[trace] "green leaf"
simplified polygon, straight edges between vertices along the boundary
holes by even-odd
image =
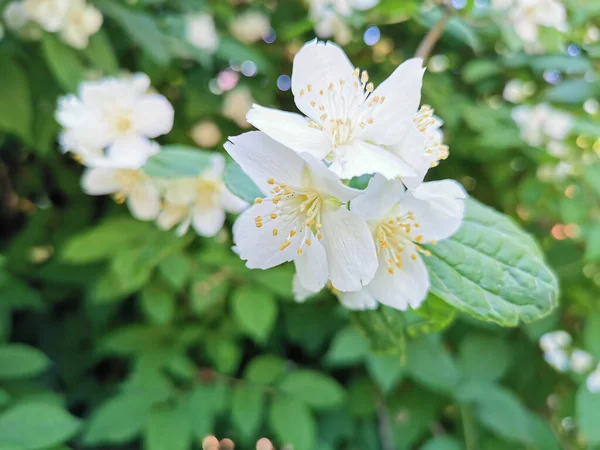
[[[249,203],[253,203],[255,199],[264,197],[264,195],[254,183],[243,171],[239,165],[231,159],[227,164],[223,175],[224,182],[229,190],[235,195]]]
[[[159,262],[158,269],[161,274],[171,286],[177,290],[183,288],[187,281],[188,281],[192,271],[192,264],[190,258],[183,254],[174,254]]]
[[[144,450],[189,450],[192,445],[192,437],[190,424],[188,419],[184,412],[179,409],[157,409],[151,412],[146,423],[144,433]]]
[[[47,448],[64,442],[72,438],[80,427],[80,421],[58,406],[45,403],[32,403],[19,404],[4,412],[0,416],[0,443],[6,443],[14,446],[22,450],[30,450]]]
[[[175,310],[175,294],[169,289],[157,282],[152,281],[144,287],[141,292],[141,300],[142,308],[147,316],[151,319],[152,322],[161,325],[168,324],[173,318]]]
[[[271,405],[269,413],[269,423],[276,437],[281,441],[283,445],[291,445],[296,450],[310,450],[315,449],[317,425],[310,411],[306,405],[297,400],[284,397],[275,397]]]
[[[287,375],[279,384],[279,388],[297,399],[315,408],[324,409],[335,407],[341,403],[345,394],[341,385],[334,379],[322,373],[310,370],[300,370]]]
[[[398,383],[403,378],[404,370],[401,359],[398,355],[388,355],[368,354],[366,361],[366,366],[369,373],[372,378],[379,386],[383,392],[390,392]]]
[[[259,355],[252,359],[244,371],[244,379],[256,383],[267,385],[273,384],[286,372],[286,361],[279,356],[271,355]]]
[[[585,253],[585,260],[591,261],[600,260],[600,225],[594,225],[587,234],[586,248]]]
[[[407,350],[407,364],[406,369],[408,374],[417,382],[431,389],[446,392],[450,392],[456,388],[461,379],[461,374],[454,360],[447,350],[443,347],[441,343],[434,341],[431,336],[423,336],[408,343]]]
[[[375,352],[400,355],[404,357],[406,350],[406,337],[405,332],[406,322],[402,312],[382,305],[378,309],[351,313],[353,318],[369,341],[371,350]]]
[[[424,259],[429,269],[432,293],[453,306],[481,320],[492,321],[504,326],[516,326],[520,320],[531,322],[547,315],[558,305],[558,289],[557,280],[552,272],[543,262],[540,250],[534,240],[511,220],[470,198],[466,203],[467,208],[463,225],[455,235],[435,245],[426,246],[432,254]]]
[[[42,51],[48,65],[59,85],[67,92],[76,92],[80,82],[85,80],[86,69],[81,60],[77,52],[66,44],[62,42],[53,35],[46,33],[42,40]]]
[[[246,331],[248,335],[258,342],[261,343],[266,341],[275,323],[278,308],[275,300],[272,295],[261,290],[249,287],[242,287],[235,290],[231,297],[233,316],[242,329]]]
[[[489,335],[481,333],[470,333],[461,341],[459,349],[460,365],[462,372],[468,377],[485,381],[494,381],[499,379],[505,374],[509,367],[511,362],[511,358],[510,347],[499,337]]]
[[[90,64],[104,72],[105,75],[114,75],[118,72],[119,68],[118,60],[107,33],[105,30],[101,29],[98,32],[91,36],[87,47],[83,51],[83,55],[86,57]]]
[[[481,59],[476,59],[470,62],[463,68],[462,75],[466,83],[474,84],[492,76],[499,74],[501,70],[501,66],[499,65],[498,61]]]
[[[147,13],[126,8],[114,2],[103,1],[100,5],[103,12],[121,25],[124,31],[129,35],[133,42],[137,43],[156,64],[164,66],[169,63],[171,57],[163,34],[153,18],[153,16]]]
[[[460,442],[453,438],[448,436],[436,436],[425,443],[419,450],[464,450],[464,446]]]
[[[517,396],[511,392],[494,384],[486,382],[472,381],[463,384],[456,392],[456,397],[460,402],[474,405],[474,412],[481,423],[492,432],[508,440],[528,443],[532,442],[532,432],[528,413]]]
[[[10,344],[8,345],[0,345],[0,380],[6,380],[32,377],[40,374],[46,370],[50,362],[46,355],[37,349],[23,344]]]
[[[533,69],[543,72],[548,70],[555,71],[565,72],[569,74],[581,73],[582,74],[593,68],[591,62],[586,58],[582,56],[558,55],[540,55],[531,57],[530,64]]]
[[[149,416],[151,404],[145,396],[133,395],[121,395],[107,401],[94,411],[93,415],[89,420],[83,438],[83,442],[87,445],[110,444],[122,444],[130,441],[140,434]]]
[[[228,396],[228,388],[224,383],[216,382],[209,385],[200,384],[196,386],[192,392],[186,397],[187,403],[188,416],[192,426],[192,431],[198,443],[201,443],[204,437],[215,432],[213,426],[215,416],[225,409],[229,405],[227,404]]]
[[[231,413],[231,418],[234,425],[240,432],[244,440],[248,441],[255,436],[261,424],[264,404],[264,394],[261,388],[240,383],[234,387],[233,391]]]
[[[596,195],[600,196],[600,162],[595,162],[594,164],[590,164],[585,166],[584,173],[584,178],[586,181],[592,188],[595,191]],[[597,130],[600,131],[600,126]]]
[[[591,354],[598,360],[600,360],[600,313],[597,312],[592,314],[586,319],[583,334],[584,349]]]
[[[364,336],[355,326],[348,326],[339,331],[335,336],[324,359],[333,366],[344,366],[353,365],[362,362],[368,351],[369,347],[368,342]]]
[[[575,103],[579,104],[590,98],[596,98],[600,93],[600,87],[598,83],[590,82],[584,79],[568,79],[550,88],[546,93],[546,99],[553,102],[566,103],[572,104]]]
[[[579,427],[587,443],[594,446],[600,444],[600,427],[598,426],[600,419],[600,393],[591,393],[587,388],[585,383],[581,383],[577,392],[576,403],[576,416]]]
[[[195,177],[200,175],[207,169],[211,167],[213,154],[193,147],[180,145],[163,146],[161,151],[149,159],[143,168],[144,172],[152,177],[161,178]]]
[[[31,142],[32,108],[32,99],[27,75],[17,62],[3,55],[4,62],[2,70],[0,72],[0,97],[2,100],[0,103],[0,129],[9,132],[16,134],[26,142]]]

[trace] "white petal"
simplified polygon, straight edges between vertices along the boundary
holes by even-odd
[[[211,160],[211,164],[210,167],[203,171],[201,175],[202,178],[218,181],[222,180],[225,167],[225,158],[222,154],[214,153],[210,156]]]
[[[306,245],[302,254],[295,259],[296,275],[301,286],[310,291],[317,292],[324,287],[328,280],[328,273],[327,258],[324,247],[318,240],[313,238],[310,246]]]
[[[322,159],[333,149],[331,138],[326,135],[323,131],[309,126],[309,120],[298,114],[281,111],[275,109],[267,108],[258,105],[254,105],[247,115],[247,121],[254,126],[285,146],[299,153],[304,152],[308,153],[318,159]]]
[[[139,220],[154,220],[159,214],[161,206],[159,189],[150,181],[140,183],[132,189],[127,199],[127,204],[133,217]]]
[[[305,162],[301,157],[291,150],[270,138],[266,134],[259,131],[254,131],[230,138],[224,146],[226,150],[241,167],[244,172],[250,177],[264,194],[270,191],[269,179],[273,178],[279,183],[285,183],[291,186],[302,186],[302,177],[305,167]]]
[[[168,230],[172,228],[176,224],[182,221],[187,211],[186,207],[168,205],[163,208],[157,218],[157,226],[163,230]]]
[[[221,201],[223,206],[227,212],[234,213],[239,213],[246,209],[249,205],[248,203],[236,196],[232,193],[224,186],[221,193]]]
[[[296,105],[304,114],[316,120],[319,114],[311,107],[310,102],[313,97],[308,91],[308,85],[310,85],[314,94],[321,88],[325,88],[332,82],[336,83],[341,80],[345,80],[352,74],[354,67],[342,49],[337,45],[331,42],[320,42],[315,39],[304,45],[294,57],[291,83]],[[301,91],[305,92],[301,96]]]
[[[405,310],[410,306],[417,309],[426,297],[429,286],[429,279],[427,270],[421,258],[418,255],[415,260],[409,257],[402,258],[403,267],[401,269],[395,268],[393,274],[390,274],[387,269],[387,263],[383,257],[380,256],[379,267],[374,278],[368,286],[368,289],[377,300],[381,303],[396,309]]]
[[[419,224],[418,228],[412,227],[410,235],[414,238],[420,234],[424,242],[443,240],[452,235],[460,228],[464,215],[464,201],[466,194],[461,185],[453,180],[444,180],[424,183],[415,190],[416,193],[407,193],[400,203],[400,210],[402,214],[412,210],[415,217],[415,222]]]
[[[192,225],[199,235],[207,237],[211,237],[217,234],[223,227],[225,220],[225,211],[221,208],[216,208],[204,209],[195,209],[192,219]]]
[[[127,80],[130,85],[136,93],[140,94],[144,94],[150,88],[151,82],[150,78],[145,73],[137,72]]]
[[[342,179],[350,179],[354,177],[369,174],[380,173],[388,179],[406,176],[410,176],[415,174],[414,170],[405,162],[392,152],[378,146],[355,139],[348,144],[338,147],[334,151],[334,159],[330,169]]]
[[[294,300],[297,302],[302,302],[318,293],[307,289],[302,286],[296,273],[293,278],[293,282],[292,284],[294,296]]]
[[[353,310],[369,310],[376,309],[378,305],[377,301],[372,295],[369,290],[368,286],[359,291],[353,292],[340,292],[337,296],[340,302],[347,308]]]
[[[294,225],[293,221],[284,226],[278,221],[269,222],[265,220],[263,226],[258,228],[255,223],[255,216],[265,216],[274,210],[272,203],[263,203],[254,205],[240,215],[233,226],[234,243],[242,260],[247,260],[247,268],[254,268],[267,269],[292,260],[296,259],[298,246],[293,243],[300,237],[300,233],[292,238],[293,242],[282,251],[280,247]],[[274,237],[273,232],[276,227],[279,233]]]
[[[308,167],[308,173],[310,184],[318,191],[327,195],[335,198],[343,202],[349,201],[361,194],[362,191],[348,187],[342,183],[340,179],[330,170],[326,166],[323,162],[319,161],[307,154],[303,154],[302,157],[305,160]]]
[[[395,204],[400,200],[405,190],[404,186],[400,180],[386,180],[383,176],[378,174],[371,178],[367,187],[360,196],[351,201],[350,207],[351,211],[359,215],[365,219],[379,219],[387,215]]]
[[[186,234],[189,229],[190,225],[192,221],[192,217],[191,215],[187,215],[184,219],[179,225],[176,230],[176,235],[180,237]]]
[[[321,231],[323,235],[322,243],[326,251],[330,277],[333,287],[341,291],[357,291],[370,282],[377,268],[377,260],[375,248],[371,234],[365,220],[342,207],[333,211],[325,209],[322,213],[322,227]]]
[[[425,139],[422,133],[412,124],[406,128],[403,140],[398,144],[389,149],[403,160],[407,165],[411,167],[414,173],[409,175],[403,175],[401,178],[405,185],[411,190],[421,184],[431,166],[431,164],[436,155],[427,155],[425,147]]]
[[[401,137],[394,133],[399,124],[412,122],[420,102],[422,81],[424,70],[421,58],[414,58],[406,61],[397,68],[370,96],[374,97],[385,98],[385,102],[373,107],[373,115],[374,123],[365,128],[360,137],[365,140],[371,140],[379,144],[389,145],[399,142]]]
[[[523,41],[530,42],[536,42],[538,33],[537,28],[537,24],[526,18],[524,18],[515,21],[513,25],[516,33]]]
[[[133,127],[136,132],[147,137],[154,138],[168,133],[172,129],[174,116],[174,111],[172,106],[164,96],[156,94],[144,95],[134,106],[133,113]]]
[[[109,161],[107,165],[113,165],[117,167],[137,169],[143,166],[149,158],[160,151],[160,147],[155,143],[143,137],[134,135],[128,135],[116,139],[114,143],[107,149],[106,154]],[[89,164],[94,164],[91,160]]]
[[[111,194],[117,192],[122,188],[116,176],[117,170],[108,168],[89,168],[84,171],[81,181],[81,185],[84,192],[89,195],[102,195]]]
[[[170,205],[187,206],[191,204],[196,200],[197,194],[197,188],[198,178],[174,178],[176,179],[169,180],[164,183],[165,192],[164,196],[166,203]]]

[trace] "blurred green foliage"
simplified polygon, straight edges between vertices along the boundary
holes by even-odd
[[[53,117],[58,95],[74,91],[85,78],[142,70],[176,108],[175,127],[161,142],[173,146],[194,146],[189,130],[200,120],[212,119],[226,136],[240,133],[238,126],[221,114],[223,99],[208,88],[218,72],[247,60],[255,62],[258,74],[239,80],[259,103],[294,110],[292,94],[276,89],[277,76],[291,73],[291,58],[300,45],[314,36],[304,3],[292,0],[239,2],[227,1],[99,0],[93,3],[104,13],[104,24],[85,50],[75,50],[48,34],[33,42],[8,32],[0,42],[0,403],[0,450],[99,448],[186,450],[198,447],[206,434],[231,437],[240,448],[252,448],[258,437],[269,436],[278,447],[289,443],[296,449],[542,450],[600,448],[600,394],[590,393],[581,374],[558,374],[544,361],[537,341],[544,332],[559,328],[569,330],[576,343],[600,361],[600,114],[583,109],[583,101],[599,97],[599,44],[585,44],[587,28],[600,25],[600,9],[594,1],[568,1],[570,31],[559,36],[549,28],[539,35],[548,54],[525,54],[509,25],[473,0],[454,12],[430,60],[422,97],[444,121],[445,140],[452,155],[429,175],[460,180],[472,196],[512,217],[537,238],[539,246],[522,234],[507,242],[503,258],[518,244],[530,246],[530,258],[548,260],[561,285],[561,307],[540,321],[510,329],[472,318],[465,310],[487,320],[495,318],[468,306],[480,293],[471,292],[447,305],[441,281],[420,310],[403,314],[383,308],[370,313],[350,313],[328,292],[303,305],[294,303],[291,292],[292,268],[285,266],[266,271],[249,271],[233,252],[226,229],[213,240],[187,235],[183,238],[131,218],[122,206],[80,192],[80,166],[57,151],[58,126]],[[429,9],[416,0],[383,0],[374,9],[352,15],[353,41],[344,48],[357,66],[367,68],[372,79],[382,81],[401,61],[412,56],[426,33],[445,13],[441,7]],[[558,161],[544,149],[525,145],[511,116],[511,105],[501,98],[506,82],[517,77],[536,86],[529,103],[549,101],[575,117],[574,131],[567,141],[573,171],[568,177],[540,180],[538,168]],[[266,12],[278,37],[273,43],[242,44],[227,32],[231,20],[248,8]],[[204,10],[214,14],[221,42],[214,56],[188,45],[182,30],[185,14]],[[501,287],[520,305],[539,283],[553,283],[551,273],[530,273],[530,279],[511,277],[510,258],[499,271],[507,275]],[[381,40],[371,48],[362,42],[362,32],[371,25],[380,26]],[[478,233],[490,234],[474,226],[451,240],[458,246]],[[528,314],[517,308],[511,318],[495,321],[513,326]],[[576,45],[580,53],[570,57],[564,50],[567,44]],[[433,271],[443,269],[435,255],[429,263]],[[560,74],[558,83],[547,83],[549,72]],[[157,158],[153,170],[165,170]]]

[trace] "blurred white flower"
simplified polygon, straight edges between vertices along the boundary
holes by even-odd
[[[511,79],[505,86],[503,92],[503,96],[505,100],[515,104],[522,103],[529,95],[530,89],[527,82],[517,79]]]
[[[380,303],[396,309],[418,308],[425,299],[429,288],[429,279],[427,270],[419,254],[430,255],[421,245],[427,243],[431,243],[448,238],[460,228],[464,214],[464,201],[466,194],[463,187],[453,180],[446,180],[423,183],[412,192],[406,190],[399,180],[388,181],[382,175],[375,175],[362,195],[353,200],[351,204],[351,211],[367,220],[376,247],[378,259],[378,269],[372,281],[359,292],[338,293],[338,297],[345,306],[351,309],[373,309]]]
[[[593,372],[589,375],[588,376],[586,380],[586,386],[589,391],[593,393],[599,393],[600,391],[600,363]]]
[[[582,350],[578,349],[574,349],[571,353],[570,358],[570,366],[572,370],[576,373],[580,374],[588,372],[592,367],[594,361],[592,355]]]
[[[550,141],[547,145],[547,150],[549,154],[558,158],[562,158],[568,154],[568,146],[563,143],[564,142],[556,141]]]
[[[3,12],[3,18],[6,25],[10,29],[16,30],[20,28],[27,24],[29,20],[29,16],[22,1],[13,1],[6,6]]]
[[[496,9],[506,10],[509,20],[513,26],[516,33],[525,43],[538,44],[538,27],[542,26],[554,28],[563,31],[567,31],[567,23],[566,10],[564,4],[559,0],[494,0],[491,5]]]
[[[37,23],[48,32],[57,32],[61,30],[63,26],[71,5],[71,0],[23,0],[24,8],[29,18]]]
[[[222,112],[224,116],[234,121],[240,128],[247,128],[250,126],[246,118],[248,112],[252,106],[254,100],[250,90],[244,86],[240,86],[227,93],[224,99]]]
[[[187,41],[194,46],[210,53],[214,53],[219,43],[219,38],[215,26],[213,18],[211,15],[205,13],[201,14],[197,14],[186,17],[186,21],[185,30]]]
[[[75,48],[81,49],[87,46],[90,36],[96,33],[100,28],[103,21],[103,17],[99,10],[91,5],[86,4],[84,0],[71,0],[71,5],[64,20],[61,30],[61,37],[65,42]]]
[[[552,349],[554,350],[544,351],[544,358],[547,363],[555,369],[560,372],[566,372],[569,368],[569,356],[564,350],[560,349]]]
[[[175,179],[167,182],[163,208],[156,221],[160,228],[167,230],[178,224],[177,234],[181,236],[186,233],[190,224],[199,235],[210,237],[216,235],[224,225],[226,212],[239,213],[249,205],[232,194],[225,186],[223,182],[223,172],[225,165],[225,158],[219,154],[213,154],[211,158],[212,165],[203,172],[199,177]]]
[[[88,167],[82,175],[81,184],[83,191],[89,195],[106,195],[111,194],[114,200],[120,203],[126,202],[132,216],[139,220],[153,220],[157,217],[161,206],[160,192],[155,183],[139,168],[146,162],[141,160],[136,164],[132,164],[128,167],[121,166],[122,162],[117,160],[111,160],[107,158],[87,159]],[[150,154],[156,154],[160,149],[158,144],[152,143]]]
[[[564,349],[571,345],[572,339],[569,333],[563,330],[559,330],[555,331],[549,332],[541,336],[539,340],[539,344],[542,350],[546,351],[546,352],[558,349]]]
[[[368,73],[352,66],[342,48],[330,42],[325,43],[314,40],[305,45],[295,56],[292,75],[292,89],[296,105],[306,116],[254,105],[247,117],[249,122],[279,142],[299,153],[305,152],[320,160],[324,160],[331,164],[330,169],[341,178],[346,179],[365,174],[380,173],[389,179],[400,177],[420,178],[420,164],[415,164],[415,158],[429,169],[429,159],[425,153],[425,138],[415,125],[415,116],[419,105],[423,71],[422,59],[410,59],[397,68],[392,75],[376,89],[369,79]]]
[[[542,103],[534,106],[522,105],[514,108],[512,112],[512,117],[519,127],[521,132],[521,136],[530,146],[541,146],[551,140],[562,140],[568,135],[572,127],[573,121],[572,117],[568,114],[553,108],[548,103]]]
[[[222,133],[216,124],[213,121],[207,120],[198,123],[194,125],[190,133],[191,137],[198,146],[207,148],[209,147],[213,147],[219,143],[222,137]]]
[[[327,38],[334,37],[334,40],[341,45],[347,45],[351,40],[352,36],[352,32],[347,23],[347,18],[351,15],[354,10],[366,10],[378,4],[380,0],[310,0],[310,15],[311,19],[315,24],[315,31],[318,37],[323,38]]]
[[[265,36],[270,29],[270,24],[268,16],[266,14],[256,11],[248,11],[238,16],[230,25],[230,30],[234,37],[244,43],[249,44],[259,40]]]
[[[121,159],[123,164],[136,166],[147,159],[153,148],[150,139],[169,132],[173,124],[173,108],[163,95],[147,93],[150,86],[150,79],[144,74],[136,74],[129,78],[117,79],[111,78],[81,83],[78,96],[71,94],[59,99],[56,119],[65,129],[61,135],[60,139],[63,150],[79,154],[83,158],[99,149],[107,148],[106,153],[107,157],[114,161]],[[128,151],[122,152],[127,147],[122,143],[127,141]]]
[[[319,161],[308,155],[301,156],[273,140],[263,133],[254,131],[232,138],[224,145],[228,152],[254,182],[266,197],[257,199],[254,205],[239,216],[233,227],[234,241],[240,256],[249,268],[267,269],[289,261],[295,261],[298,283],[310,291],[319,291],[329,279],[333,286],[342,291],[359,290],[373,278],[377,265],[375,246],[366,222],[348,210],[344,204],[357,196],[362,192],[347,187]]]

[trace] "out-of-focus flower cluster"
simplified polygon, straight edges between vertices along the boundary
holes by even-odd
[[[82,0],[21,0],[9,3],[4,10],[4,20],[7,27],[27,38],[34,39],[40,38],[43,32],[58,33],[62,40],[72,47],[80,49],[85,48],[88,44],[89,37],[96,33],[101,27],[103,19],[102,15],[98,9]]]

